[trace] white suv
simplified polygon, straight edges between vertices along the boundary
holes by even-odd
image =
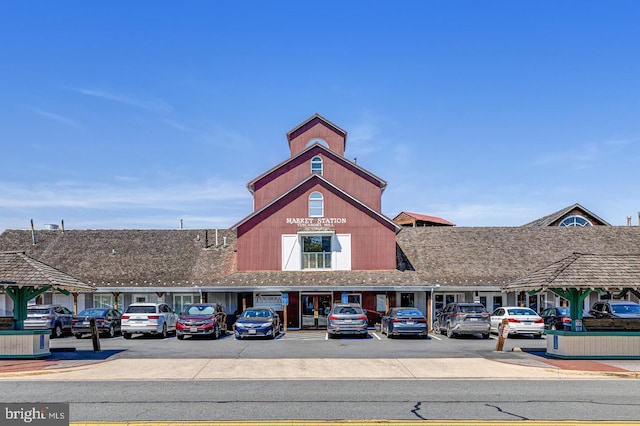
[[[129,339],[134,333],[145,334],[155,334],[165,338],[170,332],[175,333],[176,329],[177,316],[173,310],[165,303],[132,303],[126,310],[121,319],[121,324],[122,334],[125,339]]]

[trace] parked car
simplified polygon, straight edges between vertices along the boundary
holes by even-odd
[[[426,318],[421,311],[415,308],[401,307],[396,307],[389,310],[390,311],[381,317],[381,333],[386,334],[388,338],[400,335],[412,335],[424,337],[428,334]]]
[[[500,325],[504,319],[508,319],[508,336],[517,335],[532,335],[536,338],[541,338],[544,332],[545,325],[543,318],[539,316],[536,312],[529,308],[523,307],[500,307],[491,314],[491,332],[498,334],[500,329]]]
[[[60,338],[66,333],[70,333],[72,324],[73,313],[67,308],[61,305],[32,305],[27,307],[27,317],[24,322],[24,329],[51,329],[51,338]]]
[[[281,332],[282,325],[279,314],[270,308],[246,308],[238,317],[234,325],[235,334],[235,338],[239,340],[246,337],[267,337],[273,339]]]
[[[126,339],[132,338],[132,334],[151,334],[160,336],[166,338],[170,332],[176,332],[177,315],[166,303],[134,303],[130,304],[121,318],[121,325],[123,337]]]
[[[640,305],[636,303],[628,301],[612,300],[602,300],[604,301],[595,302],[589,312],[590,315],[596,318],[640,318]]]
[[[545,330],[562,330],[567,331],[571,330],[571,326],[572,322],[570,316],[570,309],[567,307],[554,307],[543,310],[540,315],[543,318]]]
[[[114,337],[116,334],[121,332],[121,314],[117,310],[108,308],[90,308],[82,311],[73,317],[71,331],[76,338],[82,338],[84,334],[91,334],[90,322],[91,318],[95,320],[98,333],[107,337]]]
[[[346,334],[349,335],[359,335],[365,338],[368,334],[368,322],[366,313],[363,309],[360,304],[352,303],[347,304],[335,303],[332,307],[327,319],[327,327],[328,337],[332,338],[338,335]]]
[[[214,303],[197,303],[186,306],[179,315],[176,326],[176,336],[180,341],[186,336],[206,336],[216,339],[227,333],[227,316],[225,310],[220,304]]]
[[[434,332],[446,335],[451,338],[457,335],[466,335],[481,334],[484,339],[490,338],[490,314],[481,303],[472,303],[454,302],[448,304],[440,311],[436,314],[436,318],[433,325]]]

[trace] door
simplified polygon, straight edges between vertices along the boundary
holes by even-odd
[[[302,329],[322,329],[327,327],[327,317],[330,311],[331,305],[331,294],[312,294],[310,295],[302,295],[302,302],[301,306],[302,316]]]

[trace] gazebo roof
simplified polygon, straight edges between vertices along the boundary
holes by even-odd
[[[10,252],[0,252],[0,288],[11,287],[32,287],[35,289],[46,287],[52,287],[58,290],[73,292],[91,292],[95,291],[95,287],[85,283],[55,268],[26,255],[24,252],[16,251]]]
[[[625,288],[640,289],[640,254],[597,254],[573,253],[573,254],[549,265],[528,274],[503,286],[502,289],[506,291],[522,291],[556,289],[588,289],[621,290]]]

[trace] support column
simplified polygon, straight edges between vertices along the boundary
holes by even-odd
[[[31,286],[25,286],[21,287],[11,286],[5,289],[6,292],[12,300],[14,305],[13,309],[14,327],[15,330],[24,330],[24,321],[27,317],[27,302],[32,299],[49,290],[52,286],[47,286],[37,289]]]

